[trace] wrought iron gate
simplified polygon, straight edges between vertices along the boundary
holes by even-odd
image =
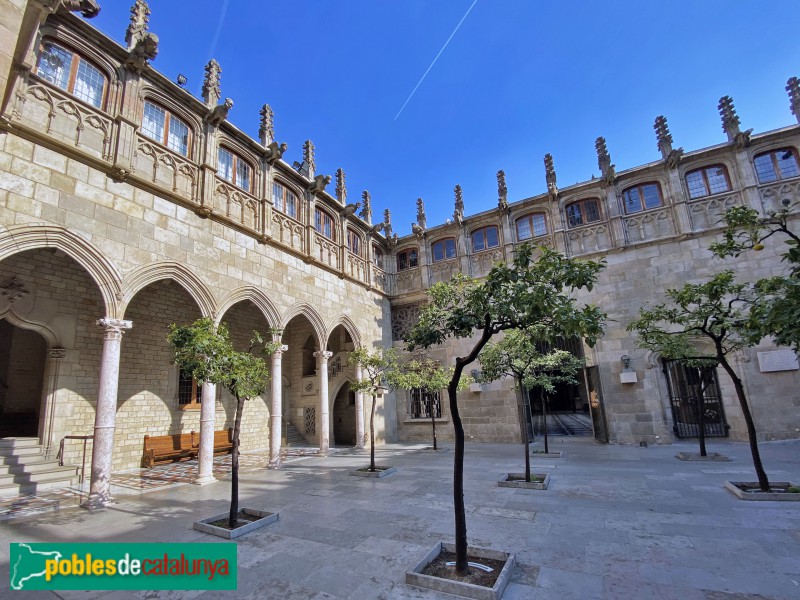
[[[703,423],[706,437],[727,437],[729,430],[725,417],[717,375],[715,366],[694,367],[677,360],[663,360],[663,370],[667,381],[673,420],[673,429],[677,438],[699,437],[701,418]],[[701,417],[699,410],[703,411]]]

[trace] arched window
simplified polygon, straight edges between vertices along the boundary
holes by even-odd
[[[190,130],[187,124],[167,110],[149,101],[145,101],[141,130],[142,134],[166,146],[170,149],[184,156],[189,156],[189,135]]]
[[[781,179],[791,178],[800,175],[797,152],[792,148],[782,148],[757,155],[754,159],[754,163],[759,183],[767,183]]]
[[[565,209],[569,229],[570,228],[578,227],[601,220],[600,203],[597,198],[590,198],[578,201],[568,204]]]
[[[417,248],[410,248],[397,253],[397,272],[416,267],[418,266],[418,253]]]
[[[438,240],[432,244],[432,250],[433,262],[436,262],[456,257],[456,253],[455,238],[448,238],[446,239]]]
[[[106,78],[101,71],[92,65],[84,58],[50,41],[44,41],[40,48],[37,64],[36,74],[43,79],[73,95],[77,98],[97,108],[102,108],[104,100],[106,85]]]
[[[335,231],[333,223],[333,218],[326,212],[319,208],[315,208],[315,228],[317,232],[327,238],[335,241]]]
[[[471,235],[472,245],[473,252],[479,252],[490,248],[499,246],[498,228],[495,226],[487,226],[473,231]]]
[[[354,231],[348,228],[347,233],[347,244],[349,251],[353,254],[357,256],[361,256],[362,252],[361,237]]]
[[[374,244],[372,246],[372,261],[375,266],[383,270],[384,258],[384,254],[382,249],[378,245]]]
[[[516,222],[517,241],[523,241],[535,237],[541,236],[547,234],[546,218],[544,213],[534,213],[518,218]]]
[[[247,192],[251,192],[251,175],[252,171],[248,163],[235,154],[225,148],[220,147],[218,150],[218,162],[217,175],[223,179],[228,181]]]
[[[690,199],[702,197],[724,192],[730,191],[731,187],[728,175],[727,170],[723,165],[713,165],[688,172],[685,177]]]
[[[659,183],[654,182],[647,182],[630,187],[623,191],[623,200],[625,213],[629,214],[660,207],[663,203],[662,196]]]
[[[296,195],[284,185],[275,181],[273,184],[273,205],[276,210],[293,218],[297,219],[297,210],[298,204]]]

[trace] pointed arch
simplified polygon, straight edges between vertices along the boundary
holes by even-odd
[[[49,225],[21,225],[19,226],[9,226],[4,233],[0,234],[0,261],[21,252],[44,248],[54,248],[62,251],[82,266],[97,285],[105,306],[105,316],[113,318],[121,318],[120,303],[122,295],[121,277],[115,265],[105,258],[104,254],[87,240],[65,228]]]
[[[332,333],[336,327],[340,325],[347,331],[353,341],[355,349],[362,348],[362,341],[357,327],[350,317],[346,315],[341,315],[331,322],[330,321],[327,331]]]
[[[161,262],[140,267],[127,274],[124,280],[123,293],[120,307],[123,314],[131,300],[143,289],[148,285],[160,280],[169,279],[179,283],[195,301],[204,317],[211,317],[215,315],[216,303],[213,296],[205,284],[185,265],[175,262]]]
[[[303,316],[309,321],[317,339],[319,349],[323,349],[327,346],[328,334],[324,322],[315,309],[310,305],[306,303],[298,303],[285,312],[280,322],[280,326],[283,330],[293,318],[297,316]]]
[[[280,314],[274,304],[261,289],[251,286],[245,286],[231,291],[224,296],[220,301],[216,318],[221,319],[224,314],[233,306],[239,302],[249,300],[259,309],[267,321],[270,327],[279,327],[281,324]]]

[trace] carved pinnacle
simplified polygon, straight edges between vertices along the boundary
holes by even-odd
[[[260,111],[260,118],[259,137],[260,141],[263,146],[269,146],[274,140],[274,114],[269,104],[264,104]]]
[[[339,168],[336,172],[336,194],[337,198],[341,204],[346,204],[347,192],[345,180],[345,174],[342,168]]]

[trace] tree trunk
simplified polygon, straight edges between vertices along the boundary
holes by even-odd
[[[376,407],[376,396],[373,392],[372,397],[372,401],[370,419],[370,469],[371,473],[376,471],[375,460],[375,446],[374,423],[374,419]]]
[[[518,379],[518,385],[520,386],[522,399],[522,412],[521,410],[522,420],[523,435],[525,458],[525,480],[530,483],[531,480],[530,463],[530,446],[527,423],[527,412],[525,404],[525,398],[528,391],[524,386],[522,380]]]
[[[546,407],[547,400],[546,395],[543,388],[540,393],[540,397],[542,402],[542,406],[544,426],[544,439],[545,453],[549,453],[548,441],[547,406]]]
[[[237,401],[232,438],[231,473],[231,499],[229,517],[229,528],[233,529],[236,525],[238,518],[239,508],[238,481],[240,432],[242,415],[244,404],[244,400],[236,394]]]
[[[742,382],[733,369],[722,352],[718,351],[718,358],[720,363],[733,381],[742,412],[746,423],[751,453],[754,466],[758,479],[760,490],[767,493],[770,489],[769,481],[762,464],[758,447],[755,426],[750,411]]]
[[[433,450],[436,451],[438,450],[437,445],[436,429],[436,425],[434,411],[434,406],[433,397],[430,393],[428,402],[429,406],[429,412],[431,419],[432,430],[433,446]]]
[[[699,429],[699,436],[700,454],[703,458],[707,456],[705,433],[705,414],[704,405],[705,391],[706,387],[703,383],[704,376],[703,375],[703,371],[698,368],[700,375],[700,393],[697,402],[698,406],[697,411],[697,421]]]

